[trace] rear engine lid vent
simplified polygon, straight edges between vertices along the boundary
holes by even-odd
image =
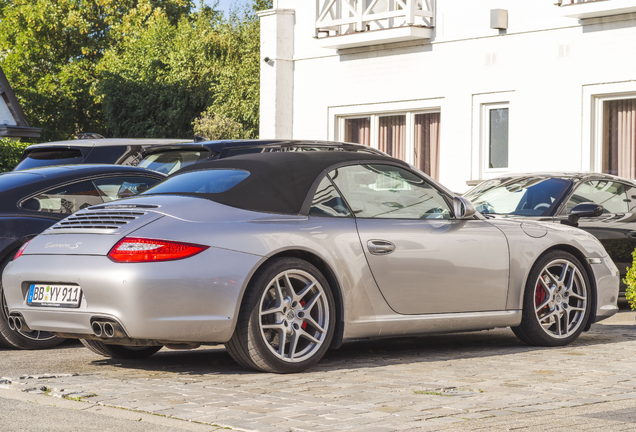
[[[93,207],[91,209],[83,210],[71,215],[49,228],[48,232],[52,234],[67,233],[100,233],[109,234],[120,233],[126,230],[139,227],[144,224],[163,215],[152,212],[133,210],[100,210]]]

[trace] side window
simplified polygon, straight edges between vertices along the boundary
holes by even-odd
[[[325,177],[319,185],[313,198],[309,213],[310,216],[334,217],[350,217],[351,214],[344,201],[327,177]]]
[[[357,165],[340,168],[331,172],[330,176],[343,195],[356,217],[365,218],[417,219],[451,219],[450,209],[442,196],[437,190],[424,180],[407,170],[390,165],[372,164],[368,165]]]
[[[573,207],[581,203],[590,202],[603,205],[605,210],[604,213],[624,213],[629,211],[627,193],[627,186],[621,183],[604,180],[594,180],[582,183],[574,192],[574,193],[568,201],[566,205],[566,212],[569,213]]]
[[[101,146],[99,147],[94,147],[86,157],[85,163],[108,164],[114,164],[125,154],[130,150],[130,146]]]
[[[55,213],[70,214],[90,206],[104,203],[92,182],[88,181],[83,181],[50,190],[40,194],[22,203],[21,206],[26,209],[50,213]]]
[[[160,181],[160,180],[152,178],[138,176],[140,177],[122,177],[104,178],[93,180],[93,182],[96,188],[104,202],[109,202],[117,199],[129,197],[146,191]]]
[[[231,157],[240,155],[260,153],[264,152],[266,148],[260,147],[250,147],[246,148],[228,148],[221,152],[219,159]]]

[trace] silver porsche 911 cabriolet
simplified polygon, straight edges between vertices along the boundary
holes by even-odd
[[[330,347],[339,347],[345,340],[476,330],[510,326],[521,340],[531,345],[556,346],[572,342],[593,323],[617,313],[618,271],[597,239],[579,228],[483,218],[471,205],[403,162],[386,156],[339,152],[249,154],[187,167],[140,196],[82,210],[57,223],[23,247],[4,272],[3,283],[12,326],[47,331],[66,338],[79,338],[91,350],[107,357],[142,358],[155,353],[162,347],[183,349],[222,342],[238,364],[257,370],[282,373],[302,371],[317,362]]]

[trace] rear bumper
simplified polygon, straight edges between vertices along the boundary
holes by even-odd
[[[232,335],[244,287],[261,257],[222,249],[211,248],[195,256],[177,261],[150,263],[115,263],[103,256],[24,255],[7,266],[2,280],[9,312],[21,314],[29,327],[34,330],[80,335],[92,335],[91,321],[96,317],[110,319],[119,323],[129,338],[181,342],[226,342]],[[78,284],[83,294],[79,308],[28,307],[25,300],[31,283],[62,284]]]

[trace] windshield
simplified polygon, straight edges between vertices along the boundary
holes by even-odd
[[[21,170],[33,168],[57,165],[78,164],[82,163],[84,159],[83,155],[79,149],[65,148],[45,148],[43,149],[36,149],[29,152],[26,158],[17,165],[14,170]]]
[[[142,195],[155,194],[210,194],[226,192],[249,176],[250,173],[246,171],[233,169],[210,169],[198,171],[190,171],[170,178],[143,193]]]
[[[528,216],[547,216],[553,209],[553,205],[557,205],[556,201],[567,192],[572,184],[570,180],[558,178],[534,177],[527,177],[507,182],[499,186],[489,189],[482,193],[478,191],[469,193],[465,196],[472,201],[479,212],[486,214],[504,214]]]
[[[150,154],[140,161],[138,166],[169,175],[182,168],[204,160],[210,155],[210,151],[200,150],[174,150],[172,151],[168,151]]]

